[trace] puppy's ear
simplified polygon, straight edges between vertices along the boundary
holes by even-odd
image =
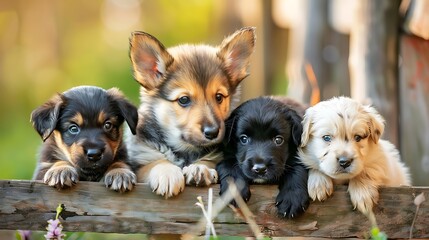
[[[121,113],[128,125],[133,135],[135,135],[138,122],[138,112],[136,107],[131,103],[127,100],[126,100],[121,91],[116,88],[112,88],[107,90],[108,95],[110,95],[116,102]]]
[[[311,107],[305,111],[305,113],[302,122],[303,131],[301,137],[301,142],[300,146],[303,147],[304,147],[307,145],[310,135],[311,124],[312,120],[312,116],[313,112]]]
[[[223,40],[218,55],[223,59],[226,69],[231,77],[232,83],[236,86],[246,77],[248,76],[248,69],[250,57],[253,52],[256,38],[255,33],[255,27],[247,27],[239,30]]]
[[[364,106],[364,110],[370,117],[370,118],[368,123],[370,131],[370,138],[374,141],[372,142],[377,143],[384,131],[384,126],[385,121],[383,117],[378,113],[376,109],[370,106]]]
[[[234,132],[236,129],[238,114],[237,116],[236,111],[234,111],[225,122],[225,136],[223,140],[224,145],[230,144],[230,143],[234,141]]]
[[[291,132],[293,142],[296,146],[300,146],[301,145],[301,141],[303,130],[302,123],[301,125],[302,118],[298,115],[296,111],[291,109],[287,109],[286,112],[286,117],[290,123],[292,127]]]
[[[60,94],[58,94],[36,109],[32,111],[30,121],[35,129],[41,137],[44,142],[52,133],[56,127],[59,118],[60,112],[61,107],[65,104],[65,101]]]
[[[170,66],[173,61],[172,56],[167,51],[161,42],[151,35],[144,32],[133,32],[130,39],[130,56],[135,78],[145,89],[151,90],[159,86],[165,76],[167,68]]]

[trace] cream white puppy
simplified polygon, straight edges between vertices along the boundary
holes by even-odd
[[[408,168],[401,162],[398,150],[390,142],[379,139],[384,130],[384,119],[373,107],[363,105],[347,97],[336,97],[329,100],[321,102],[307,109],[303,121],[303,130],[301,146],[299,150],[299,156],[304,164],[309,168],[308,190],[311,198],[315,200],[323,201],[333,193],[333,184],[348,183],[348,190],[353,206],[364,213],[369,213],[377,202],[379,197],[378,188],[382,186],[391,186],[412,185]]]

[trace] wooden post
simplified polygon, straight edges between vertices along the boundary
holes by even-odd
[[[401,42],[400,54],[401,58],[400,73],[400,88],[401,126],[400,130],[401,136],[401,147],[400,151],[403,159],[410,168],[412,175],[414,185],[429,185],[429,90],[429,41],[413,36],[403,35],[400,40]]]
[[[386,119],[385,138],[391,141],[397,146],[399,145],[398,136],[399,127],[398,118],[398,76],[397,72],[398,62],[398,18],[399,0],[361,0],[357,2],[354,23],[350,35],[350,57],[349,59],[351,87],[351,96],[356,99],[364,103],[372,103]]]

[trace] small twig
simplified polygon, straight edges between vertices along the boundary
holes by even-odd
[[[204,207],[204,202],[203,204],[202,198],[203,197],[199,196],[197,197],[198,201],[195,205],[199,206],[202,210],[203,214],[204,217],[201,219],[206,221],[206,238],[210,238],[210,228],[213,233],[214,237],[216,237],[216,235],[214,227],[212,220],[212,219],[207,212]]]
[[[253,216],[253,215],[242,198],[237,189],[237,185],[232,182],[229,182],[229,187],[227,191],[219,198],[215,202],[212,206],[212,211],[211,216],[213,220],[234,198],[241,209],[246,220],[250,226],[254,234],[258,239],[262,239],[263,237],[262,233],[259,230],[257,225],[253,219],[248,216]],[[198,234],[204,226],[207,218],[206,216],[207,214],[205,210],[203,210],[204,217],[201,218],[196,225],[196,226],[191,229],[189,234],[182,235],[182,239],[191,239],[191,236],[199,235]],[[196,203],[197,206],[201,207],[202,203],[202,199],[199,203]],[[214,226],[212,230],[214,233]]]
[[[257,239],[263,239],[264,235],[260,232],[259,228],[254,219],[254,216],[241,196],[236,186],[233,181],[228,181],[229,188],[232,192],[235,201],[243,214],[245,219],[249,225],[250,228],[254,234]]]
[[[216,238],[217,237],[213,224],[212,212],[213,196],[213,189],[211,188],[209,188],[208,197],[207,215],[206,234],[206,239],[209,239],[211,234],[210,235],[210,231],[213,232],[213,236]]]
[[[416,206],[416,211],[410,229],[409,239],[412,239],[413,237],[413,230],[417,217],[418,213],[421,203],[422,203],[426,200],[423,192],[414,198],[414,203]]]

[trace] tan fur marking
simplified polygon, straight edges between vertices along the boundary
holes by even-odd
[[[106,116],[105,112],[101,111],[98,115],[97,121],[99,125],[100,123],[101,127],[107,119]]]
[[[55,143],[58,148],[61,152],[62,153],[55,153],[58,154],[57,158],[62,160],[66,160],[70,162],[72,162],[72,155],[68,146],[64,144],[64,143],[62,140],[61,134],[60,132],[55,130],[53,133]],[[65,158],[65,159],[62,158],[66,157]]]
[[[83,115],[82,117],[81,112],[80,114],[79,112],[75,114],[70,120],[70,122],[72,122],[80,126],[82,126],[84,122]]]

